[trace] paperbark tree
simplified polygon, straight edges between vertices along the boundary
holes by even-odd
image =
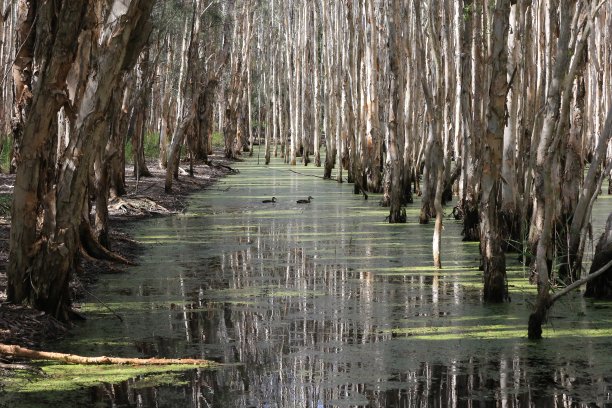
[[[145,28],[154,1],[136,0],[128,2],[118,0],[110,4],[108,15],[97,14],[93,3],[76,0],[67,2],[42,2],[37,12],[36,35],[44,35],[40,40],[40,55],[46,63],[41,66],[37,83],[33,90],[32,108],[23,133],[25,150],[16,176],[11,233],[7,296],[14,303],[25,303],[63,319],[70,318],[70,298],[68,286],[79,253],[83,210],[85,204],[90,169],[97,152],[105,146],[108,132],[103,119],[109,107],[112,93],[124,71],[132,66],[143,44],[139,35]],[[81,98],[72,100],[63,90],[69,72],[72,68],[78,39],[87,21],[99,30],[95,39],[96,63],[86,77]],[[73,114],[71,138],[64,152],[55,176],[57,181],[43,197],[39,195],[44,172],[50,164],[42,158],[53,134],[50,130],[55,122],[57,113],[63,105]]]
[[[402,156],[403,151],[400,147],[404,142],[402,112],[404,104],[405,78],[403,63],[405,59],[404,46],[400,30],[402,26],[401,19],[403,15],[399,0],[391,0],[387,10],[389,38],[388,42],[390,70],[391,75],[389,88],[390,100],[387,138],[386,142],[387,147],[385,191],[389,191],[389,203],[390,210],[389,223],[399,223],[406,222],[406,213],[402,212],[403,184],[402,177],[404,160]]]
[[[528,335],[530,339],[537,339],[541,337],[542,330],[541,326],[546,317],[546,313],[549,306],[550,298],[553,249],[553,226],[556,215],[556,204],[552,202],[553,194],[553,167],[557,159],[554,149],[555,135],[555,128],[559,125],[560,119],[562,86],[566,79],[570,56],[568,51],[573,20],[572,16],[575,11],[576,1],[572,1],[559,8],[560,19],[559,24],[559,36],[557,44],[557,55],[547,95],[541,134],[537,151],[535,174],[535,205],[534,214],[536,230],[533,235],[536,240],[534,244],[535,250],[535,266],[538,288],[538,293],[535,310],[530,316],[529,321]]]
[[[501,174],[504,130],[506,123],[505,115],[506,111],[506,99],[508,92],[507,65],[508,51],[507,47],[510,10],[510,0],[499,0],[496,4],[493,14],[492,30],[491,69],[491,83],[489,89],[489,108],[487,114],[487,127],[481,153],[482,161],[481,191],[480,210],[480,247],[484,279],[484,300],[490,302],[502,302],[507,298],[505,257],[502,247],[503,235],[499,218],[501,203],[500,197],[501,189]]]

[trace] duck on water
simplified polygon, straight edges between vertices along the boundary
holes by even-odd
[[[303,204],[310,203],[313,198],[312,196],[308,196],[308,198],[306,199],[300,199],[296,201],[299,204]]]
[[[263,203],[276,203],[276,197],[272,197],[272,199],[266,199],[261,202]]]

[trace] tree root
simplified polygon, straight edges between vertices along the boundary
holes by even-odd
[[[102,356],[96,357],[88,357],[70,354],[51,352],[33,350],[15,345],[0,344],[0,353],[11,356],[23,358],[59,361],[70,364],[93,365],[184,365],[206,366],[211,367],[218,365],[218,363],[212,361],[200,359],[192,359],[188,358],[184,359],[149,358],[145,359],[139,358],[122,358]]]
[[[123,213],[121,214],[142,215],[166,215],[172,212],[154,201],[146,197],[141,197],[127,198],[117,197],[110,200],[109,205],[109,212],[112,214]]]
[[[95,238],[88,222],[82,222],[80,228],[80,237],[82,249],[91,257],[100,260],[110,261],[135,267],[136,263],[130,261],[120,255],[110,251],[102,246]]]

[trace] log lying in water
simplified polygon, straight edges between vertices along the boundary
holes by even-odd
[[[88,357],[70,354],[51,352],[33,350],[15,345],[0,344],[0,354],[23,358],[59,361],[70,364],[93,365],[184,365],[207,366],[215,366],[219,364],[212,361],[200,359],[180,359],[150,358],[146,359],[140,358],[123,358],[102,356],[94,357]]]

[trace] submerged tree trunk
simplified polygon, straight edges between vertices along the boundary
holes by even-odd
[[[551,147],[554,143],[555,129],[559,126],[561,105],[561,96],[562,86],[566,78],[569,59],[569,45],[572,22],[571,14],[574,10],[575,0],[570,2],[564,7],[560,7],[560,28],[557,49],[557,57],[552,74],[551,84],[548,90],[541,134],[537,151],[535,174],[535,198],[536,202],[534,215],[535,221],[531,223],[536,227],[532,244],[535,249],[535,269],[537,278],[538,292],[535,309],[529,319],[528,335],[529,339],[540,339],[542,331],[541,326],[545,320],[547,311],[551,304],[550,299],[551,280],[553,253],[553,226],[556,215],[556,207],[553,198],[553,166],[557,158]]]
[[[483,95],[482,90],[483,86],[482,53],[483,44],[482,33],[482,4],[478,2],[466,3],[466,7],[472,7],[472,13],[467,13],[470,30],[466,30],[466,42],[471,42],[471,68],[469,74],[471,85],[471,110],[464,114],[470,130],[463,132],[463,165],[464,177],[462,198],[459,206],[463,224],[462,233],[465,241],[480,241],[480,223],[478,203],[479,203],[482,167],[479,163],[479,159],[481,148],[481,136],[484,132],[482,119],[483,107]],[[470,102],[466,94],[463,98],[464,109],[468,109]]]
[[[499,217],[501,202],[500,198],[501,188],[500,182],[506,107],[506,98],[508,86],[507,71],[507,44],[510,8],[510,0],[499,0],[494,11],[492,29],[492,39],[491,62],[492,66],[491,81],[489,92],[489,109],[487,115],[487,127],[481,154],[482,164],[480,214],[480,247],[482,264],[484,276],[484,299],[488,302],[503,302],[507,296],[505,255],[502,248],[503,234]]]
[[[387,146],[386,174],[389,180],[385,189],[390,192],[389,197],[390,206],[389,223],[406,223],[406,214],[402,210],[403,184],[402,179],[403,171],[402,167],[404,160],[401,156],[402,150],[399,143],[403,141],[402,133],[404,128],[400,109],[403,109],[405,84],[403,68],[404,54],[400,31],[401,23],[397,20],[401,19],[401,15],[399,0],[393,0],[392,7],[388,11],[389,47],[389,54],[391,75],[390,84],[390,98]]]
[[[0,353],[10,356],[38,360],[42,360],[59,361],[70,364],[91,365],[141,365],[145,366],[156,365],[188,365],[212,367],[218,364],[208,360],[197,359],[147,358],[125,358],[101,356],[102,357],[89,357],[70,354],[33,350],[15,345],[0,344]]]

